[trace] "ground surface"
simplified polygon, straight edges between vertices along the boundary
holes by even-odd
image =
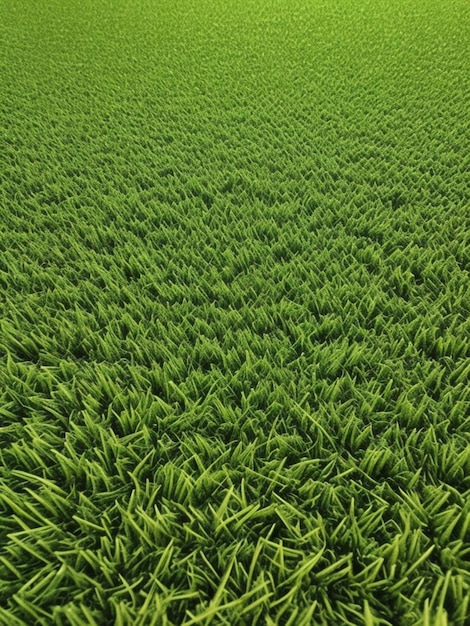
[[[466,0],[1,0],[0,5],[0,398],[0,625],[94,625],[410,625],[468,624],[470,589],[470,363],[469,92],[470,6]]]

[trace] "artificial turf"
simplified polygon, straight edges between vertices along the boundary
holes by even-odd
[[[470,150],[470,4],[460,0],[0,0],[0,624],[7,626],[331,625],[462,626],[470,623]]]

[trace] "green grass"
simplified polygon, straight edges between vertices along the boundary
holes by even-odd
[[[0,1],[0,624],[7,626],[209,626],[296,626],[321,625],[466,626],[470,609],[470,159],[469,154],[470,7],[465,0],[4,0]]]

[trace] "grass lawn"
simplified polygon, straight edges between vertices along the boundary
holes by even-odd
[[[470,5],[467,0],[0,0],[0,626],[468,626],[470,619]]]

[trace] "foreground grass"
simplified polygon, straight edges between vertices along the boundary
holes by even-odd
[[[470,12],[464,0],[257,2],[253,0],[105,2],[3,0],[0,11],[1,120],[4,132],[0,154],[0,306],[0,625],[266,625],[351,624],[436,625],[468,623],[470,592],[470,471],[469,160],[466,143]]]

